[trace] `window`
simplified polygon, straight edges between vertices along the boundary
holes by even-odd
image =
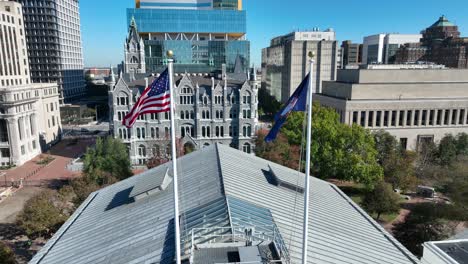
[[[457,114],[458,110],[457,109],[453,109],[452,112],[452,118],[451,123],[452,125],[456,125],[457,121]]]
[[[379,128],[381,126],[382,116],[382,111],[377,111],[376,120],[376,124]]]
[[[459,125],[463,125],[464,123],[465,109],[461,109],[459,110],[460,114],[459,115],[459,119],[458,123]]]
[[[141,137],[141,132],[140,128],[136,128],[137,134],[137,138],[140,139]]]
[[[139,156],[144,157],[146,157],[146,147],[142,145],[141,144],[138,148],[138,152]]]
[[[436,125],[441,125],[442,120],[442,116],[443,110],[437,110],[437,112]]]
[[[425,126],[426,125],[426,121],[428,116],[427,114],[427,110],[422,110],[422,116],[421,125]]]
[[[449,125],[449,120],[450,110],[445,110],[444,123],[444,125]]]
[[[360,125],[364,127],[365,125],[366,112],[362,111],[361,113],[360,120]]]
[[[245,143],[243,146],[243,152],[248,153],[250,154],[251,152],[251,145],[249,143]]]
[[[252,132],[252,128],[250,124],[243,126],[243,137],[251,137]]]
[[[404,117],[405,113],[404,111],[400,111],[399,114],[398,126],[404,126]]]
[[[433,126],[434,124],[435,110],[430,110],[429,113],[429,120],[428,125]]]
[[[357,111],[353,111],[353,119],[352,123],[353,123],[357,124],[358,120],[358,112]]]
[[[412,123],[416,126],[419,126],[420,125],[419,122],[420,110],[415,110],[414,113],[414,123]]]
[[[400,145],[403,150],[407,150],[407,145],[408,139],[406,138],[400,138]]]
[[[383,122],[384,120],[384,125],[385,127],[389,126],[389,111],[384,111],[384,118]]]
[[[407,119],[406,124],[407,126],[411,126],[412,111],[407,111]]]

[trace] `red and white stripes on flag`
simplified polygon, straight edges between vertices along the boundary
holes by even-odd
[[[130,112],[123,118],[122,124],[128,128],[131,128],[135,123],[139,115],[154,113],[169,112],[171,107],[170,100],[170,88],[168,70],[167,68],[150,86],[146,88]]]

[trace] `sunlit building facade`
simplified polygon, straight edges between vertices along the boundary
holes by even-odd
[[[242,1],[213,0],[169,1],[147,0],[136,2],[136,8],[127,8],[127,19],[129,29],[134,24],[137,31],[142,40],[140,47],[144,49],[144,68],[139,72],[160,72],[167,64],[166,52],[172,49],[175,55],[175,72],[212,72],[221,70],[223,64],[226,64],[227,70],[232,72],[238,55],[242,60],[243,65],[246,69],[250,64],[250,43],[246,38],[246,12],[242,10]]]

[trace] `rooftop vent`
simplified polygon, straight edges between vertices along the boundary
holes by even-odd
[[[296,176],[291,174],[291,172],[284,172],[280,170],[274,171],[272,167],[269,164],[269,170],[267,171],[263,171],[265,177],[270,184],[287,189],[300,193],[304,193],[304,187],[299,185],[303,182],[301,181],[297,182],[297,178]]]
[[[129,196],[134,198],[135,200],[139,200],[151,195],[161,192],[167,189],[168,185],[173,181],[173,177],[169,175],[169,168],[166,168],[166,173],[165,171],[164,177],[148,177],[148,180],[143,181],[139,181],[132,191]]]

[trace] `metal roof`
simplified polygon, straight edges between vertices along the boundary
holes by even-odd
[[[216,144],[178,159],[179,168],[181,219],[182,236],[187,236],[191,229],[210,226],[232,226],[272,224],[278,229],[293,264],[300,262],[303,194],[287,186],[275,184],[268,180],[268,172],[273,171],[277,178],[289,184],[302,183],[304,175],[292,170],[223,145]],[[135,200],[130,193],[141,193],[145,184],[150,189],[162,184],[167,173],[172,176],[170,163],[168,163],[93,193],[34,258],[30,263],[113,263],[172,263],[174,254],[172,181],[165,189]],[[418,263],[417,259],[333,184],[314,178],[311,183],[311,196],[309,242],[309,263]]]

